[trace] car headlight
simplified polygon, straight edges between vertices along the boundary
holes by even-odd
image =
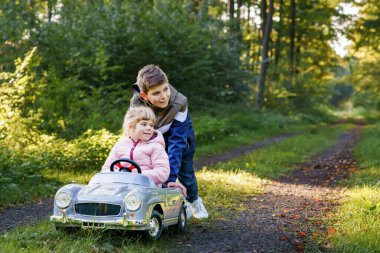
[[[67,208],[70,204],[72,200],[72,197],[70,193],[63,191],[59,192],[58,192],[55,198],[55,202],[58,207],[62,209],[65,208]]]
[[[125,206],[127,210],[131,211],[135,211],[139,209],[141,207],[142,201],[140,197],[137,195],[134,194],[126,196],[125,201]]]

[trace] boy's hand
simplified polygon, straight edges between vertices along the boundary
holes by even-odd
[[[170,182],[166,184],[168,185],[167,186],[171,188],[173,187],[177,187],[180,188],[183,194],[184,195],[186,196],[187,195],[187,191],[186,189],[181,183],[177,182]]]

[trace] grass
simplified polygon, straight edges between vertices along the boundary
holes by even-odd
[[[337,212],[334,216],[336,232],[331,238],[336,252],[379,252],[380,248],[380,188],[371,186],[361,186],[350,190],[343,204],[339,207]]]
[[[350,188],[345,199],[342,202],[332,220],[337,232],[330,238],[333,244],[336,252],[379,252],[380,248],[380,189],[379,185],[380,171],[380,162],[378,152],[380,149],[380,123],[369,126],[364,129],[361,142],[355,147],[354,152],[358,165],[361,169],[348,180],[344,182]]]
[[[351,125],[338,125],[340,126],[316,129],[294,137],[285,140],[281,142],[262,149],[257,150],[250,154],[230,161],[225,163],[221,163],[213,166],[224,170],[243,170],[255,174],[260,177],[277,178],[288,173],[294,169],[298,163],[304,162],[312,156],[334,143],[337,137],[345,131],[352,127]]]

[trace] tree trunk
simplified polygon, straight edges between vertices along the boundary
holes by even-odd
[[[241,0],[237,0],[237,6],[236,15],[237,13],[236,17],[235,28],[238,33],[240,33],[240,29],[241,15],[241,10],[240,10],[242,5],[242,1]]]
[[[294,85],[297,85],[298,81],[299,71],[300,73],[301,56],[301,52],[302,38],[303,33],[299,33],[297,37],[297,46],[295,52],[295,59],[294,74],[293,79]]]
[[[52,15],[53,4],[52,1],[54,0],[47,0],[47,10],[48,18],[48,22],[51,23]]]
[[[261,24],[262,38],[264,38],[266,24],[267,16],[267,4],[266,0],[262,0],[261,3],[261,13],[260,11],[261,21],[262,21]]]
[[[234,15],[235,11],[234,9],[235,1],[233,0],[228,0],[228,6],[229,16],[229,20],[232,22],[234,19]]]
[[[294,55],[295,45],[295,41],[296,17],[296,4],[295,0],[291,0],[291,14],[290,33],[290,42],[289,61],[289,86],[291,86],[287,88],[289,88],[293,86],[294,78]]]
[[[279,61],[281,49],[281,42],[283,26],[283,0],[280,0],[279,7],[279,24],[277,34],[276,44],[275,49],[275,65],[277,66]]]
[[[273,4],[274,6],[274,0],[270,0],[269,7],[269,11],[267,16],[265,29],[264,32],[263,43],[262,57],[260,67],[260,72],[258,78],[258,92],[256,100],[258,108],[261,109],[263,105],[263,100],[264,96],[265,88],[266,75],[269,64],[268,54],[269,48],[270,36],[272,28],[272,22],[273,22],[272,18],[274,10]]]
[[[265,30],[265,25],[267,17],[267,5],[266,0],[261,0],[260,7],[260,12],[261,22],[260,26],[258,30],[258,41],[262,46]],[[259,58],[262,53],[262,49],[260,45],[258,45],[257,50],[257,60],[255,60],[255,64],[257,62],[259,62]]]

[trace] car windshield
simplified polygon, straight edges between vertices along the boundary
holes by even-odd
[[[92,184],[117,183],[130,184],[134,184],[146,186],[150,186],[151,187],[156,185],[146,176],[141,174],[132,173],[118,172],[107,172],[105,173],[98,173],[92,177],[91,181],[90,179],[89,185]]]

